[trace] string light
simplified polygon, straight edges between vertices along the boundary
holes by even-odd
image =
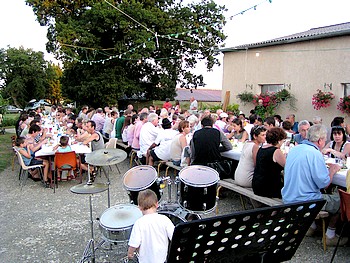
[[[126,51],[120,54],[113,55],[109,55],[100,51],[116,50],[115,48],[95,49],[97,48],[85,47],[62,43],[60,44],[63,46],[85,50],[86,60],[82,60],[68,56],[72,61],[76,61],[82,64],[88,63],[92,66],[92,63],[100,63],[104,64],[105,62],[116,58],[126,60],[136,60],[134,59],[123,57],[127,55],[134,53],[134,51],[142,47],[144,50],[147,46],[146,42],[145,42],[135,47],[133,47]],[[160,35],[156,32],[154,32],[147,27],[136,20],[106,0],[103,1],[108,4],[136,23],[145,28],[147,32],[151,32],[154,36],[147,39],[147,42],[155,41],[155,45],[156,49],[159,49],[159,38],[167,39],[174,41],[179,41],[181,46],[184,43],[197,46],[206,48],[213,51],[217,48],[213,47],[209,47],[202,44],[179,39],[179,35],[184,35],[192,37],[191,33],[198,33],[201,29],[205,34],[207,31],[207,26],[199,26],[199,28],[192,29],[188,31],[178,33],[174,33],[165,35]],[[231,20],[236,16],[241,15],[250,10],[256,10],[258,6],[266,2],[272,3],[272,0],[264,0],[264,1],[254,5],[228,18]],[[104,59],[96,60],[92,60],[88,58],[87,50],[92,50],[94,58],[98,53],[108,56],[108,58]],[[155,60],[163,60],[168,58],[157,58],[159,59],[152,58]],[[209,25],[209,26],[213,26],[218,23],[216,22]],[[170,57],[167,59],[177,58],[179,57]],[[220,22],[223,24],[224,20]]]

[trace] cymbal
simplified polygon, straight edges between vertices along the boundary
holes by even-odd
[[[93,194],[102,192],[107,190],[108,189],[108,185],[99,183],[95,183],[93,184],[82,184],[76,185],[70,188],[70,190],[72,193],[79,194]]]
[[[108,148],[106,149],[102,149],[96,150],[88,154],[86,154],[86,162],[92,165],[99,166],[104,166],[113,165],[119,163],[123,161],[127,158],[127,154],[125,151],[118,149],[112,148]]]

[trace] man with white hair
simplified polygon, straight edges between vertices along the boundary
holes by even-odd
[[[160,129],[158,127],[158,115],[155,113],[150,113],[148,116],[148,122],[143,125],[140,132],[140,137],[139,141],[140,145],[140,151],[137,152],[138,156],[141,160],[142,163],[145,163],[145,159],[147,152],[149,148],[155,141],[158,135]]]
[[[310,127],[310,123],[306,120],[303,120],[298,123],[298,130],[299,134],[296,134],[294,137],[296,144],[300,144],[302,141],[307,139],[307,134]]]

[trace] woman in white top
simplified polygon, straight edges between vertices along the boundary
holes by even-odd
[[[266,128],[263,126],[256,126],[251,129],[250,135],[253,140],[246,143],[243,147],[239,162],[235,172],[235,183],[243,187],[252,187],[252,181],[256,160],[256,156],[259,148],[262,144],[266,142]]]
[[[181,162],[181,155],[184,148],[184,147],[188,145],[187,143],[186,136],[190,131],[189,122],[184,120],[178,124],[178,128],[179,134],[174,137],[171,144],[170,149],[170,153],[172,161],[174,165],[180,166]]]
[[[331,129],[331,140],[322,150],[323,154],[329,154],[330,152],[330,157],[335,158],[339,158],[344,159],[349,156],[350,156],[350,143],[348,142],[347,141],[345,131],[343,127],[341,126],[333,126]]]

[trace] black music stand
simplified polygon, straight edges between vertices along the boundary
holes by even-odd
[[[321,199],[316,200],[285,205],[263,208],[240,212],[199,220],[181,223],[176,226],[171,244],[169,250],[167,263],[180,262],[254,262],[279,262],[290,260],[296,251],[308,229],[326,201]]]

